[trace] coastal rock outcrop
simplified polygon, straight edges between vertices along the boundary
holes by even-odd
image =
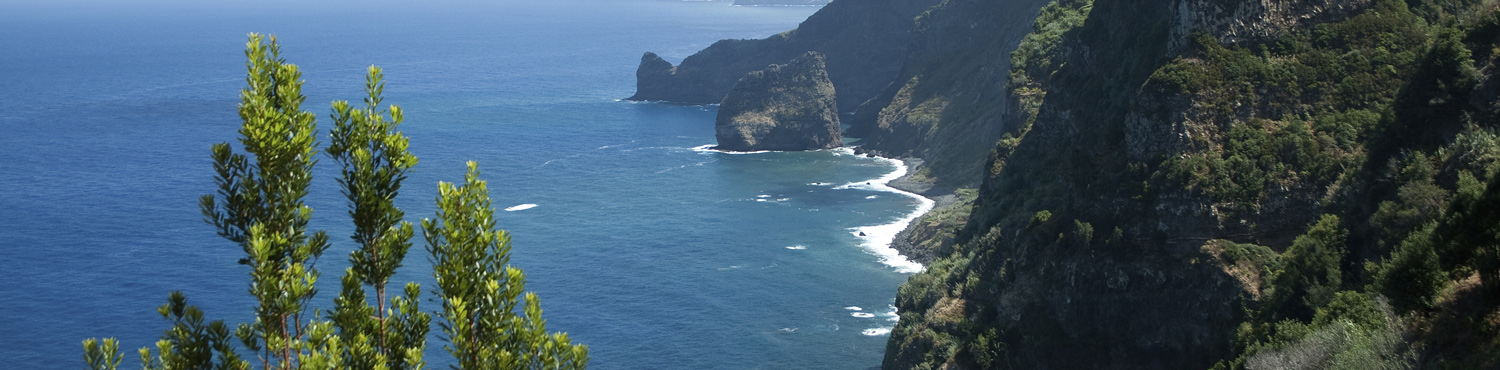
[[[660,101],[685,104],[711,104],[720,102],[740,77],[751,71],[762,69],[771,64],[782,63],[812,50],[825,55],[829,80],[839,89],[838,105],[850,111],[881,91],[898,73],[910,41],[913,18],[940,1],[936,0],[842,0],[829,3],[794,29],[760,40],[722,40],[686,58],[676,67],[652,53],[646,53],[637,72],[637,92],[627,100],[644,101]]]
[[[815,52],[808,52],[786,64],[772,65],[765,69],[751,72],[739,80],[722,101],[715,124],[718,145],[716,149],[731,151],[748,151],[771,150],[786,151],[834,148],[842,145],[835,90],[828,77],[824,56]]]
[[[1255,0],[1251,1],[1231,0],[1181,0],[1176,3],[1173,15],[1176,19],[1170,31],[1168,51],[1179,52],[1189,43],[1193,32],[1203,32],[1214,36],[1224,43],[1239,43],[1269,40],[1291,30],[1305,28],[1312,25],[1342,20],[1369,8],[1372,0]]]

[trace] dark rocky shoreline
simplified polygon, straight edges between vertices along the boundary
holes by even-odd
[[[955,188],[939,185],[928,179],[916,176],[926,163],[918,158],[907,157],[894,159],[901,160],[907,169],[906,174],[888,183],[890,187],[922,196],[934,202],[934,207],[914,220],[895,236],[890,246],[907,259],[925,266],[929,264],[941,254],[940,249],[951,248],[952,243],[951,238],[943,238],[936,248],[922,242],[931,239],[941,222],[933,222],[932,216],[939,212],[947,211],[959,205],[960,199]],[[878,155],[878,153],[864,153],[868,155]]]

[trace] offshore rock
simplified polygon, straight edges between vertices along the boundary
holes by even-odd
[[[851,110],[882,91],[900,71],[910,41],[914,17],[940,1],[936,0],[841,0],[828,3],[794,29],[759,40],[721,40],[686,58],[676,67],[650,52],[644,55],[637,74],[637,92],[627,100],[642,101],[660,101],[683,104],[711,104],[720,102],[740,78],[747,73],[790,60],[809,51],[816,51],[825,56],[829,78],[839,91],[838,105]]]
[[[715,122],[718,145],[716,149],[730,151],[755,151],[766,150],[789,151],[834,148],[842,145],[835,90],[829,78],[823,56],[815,52],[809,52],[785,64],[773,65],[765,69],[748,73],[738,81],[722,102]]]

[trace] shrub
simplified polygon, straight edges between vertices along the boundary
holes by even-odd
[[[1430,222],[1421,229],[1410,234],[1397,248],[1391,258],[1384,263],[1376,278],[1376,289],[1391,299],[1391,303],[1398,312],[1409,312],[1415,310],[1432,308],[1436,302],[1436,296],[1445,281],[1446,272],[1442,268],[1432,242],[1432,234],[1436,226],[1436,222]]]
[[[1313,310],[1328,304],[1340,289],[1342,284],[1341,262],[1345,253],[1344,243],[1348,232],[1339,227],[1340,221],[1337,216],[1324,215],[1302,235],[1295,238],[1292,246],[1283,257],[1284,264],[1274,281],[1275,290],[1271,298],[1271,306],[1280,316],[1305,320],[1312,318]]]

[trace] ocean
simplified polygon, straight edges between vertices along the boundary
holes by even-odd
[[[214,192],[209,146],[237,140],[236,103],[245,78],[243,47],[250,31],[277,35],[285,59],[302,67],[306,110],[316,113],[325,136],[331,100],[361,100],[364,71],[372,63],[386,69],[385,102],[402,106],[413,153],[421,158],[397,201],[412,222],[433,216],[437,182],[462,180],[465,161],[478,161],[497,210],[497,224],[512,233],[512,263],[527,273],[528,289],[539,294],[550,331],[565,331],[590,348],[593,369],[865,369],[878,366],[894,319],[895,289],[919,268],[886,248],[891,237],[931,202],[883,186],[905,170],[896,161],[854,155],[849,149],[733,154],[712,151],[715,107],[628,102],[640,53],[651,50],[674,62],[722,38],[761,38],[793,28],[817,7],[740,7],[725,1],[620,0],[369,2],[146,2],[68,0],[56,2],[0,1],[0,113],[0,356],[8,369],[82,368],[80,341],[92,337],[119,337],[128,368],[135,368],[135,349],[151,345],[168,325],[154,312],[171,290],[181,290],[212,319],[246,323],[253,304],[239,247],[216,236],[197,211],[198,196]],[[352,244],[346,207],[336,181],[336,163],[324,156],[307,203],[315,209],[312,229],[328,231],[334,244],[316,265],[322,272],[316,306],[330,309]],[[432,278],[420,234],[394,282],[419,281],[431,299]],[[445,368],[449,358],[435,334],[427,350],[430,368]]]

